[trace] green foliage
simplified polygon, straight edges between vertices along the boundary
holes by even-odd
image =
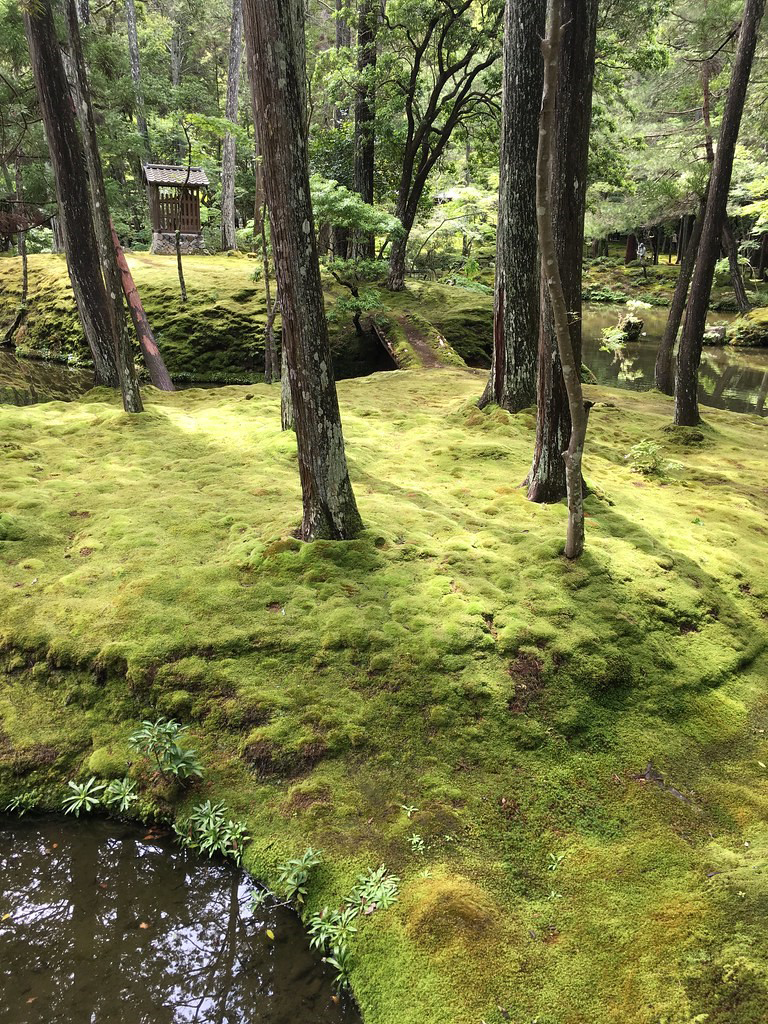
[[[139,799],[136,789],[136,782],[125,777],[121,779],[113,779],[105,787],[102,799],[104,804],[120,813],[126,813]]]
[[[278,869],[277,887],[278,891],[288,902],[303,905],[307,895],[307,885],[311,870],[321,862],[321,851],[315,850],[310,847],[298,858],[292,858],[280,865]]]
[[[357,882],[348,899],[350,905],[359,906],[365,914],[377,909],[388,909],[397,901],[399,893],[399,878],[391,872],[383,864],[375,869],[370,869],[366,872],[358,876]]]
[[[164,775],[173,777],[183,782],[195,777],[202,778],[203,770],[195,751],[181,747],[178,740],[188,728],[171,719],[161,717],[153,721],[147,720],[142,722],[140,728],[131,735],[130,743],[137,751],[154,760],[158,770]]]
[[[626,457],[630,464],[633,472],[650,477],[663,477],[676,465],[664,457],[663,447],[658,443],[650,439],[644,439],[632,447]]]
[[[35,787],[22,790],[16,793],[9,802],[5,805],[4,809],[6,813],[16,814],[18,817],[22,817],[29,811],[34,809],[40,802],[42,794],[38,788]]]
[[[383,209],[365,203],[357,193],[331,179],[324,178],[320,175],[314,174],[310,178],[311,199],[317,227],[327,224],[336,227],[342,227],[365,234],[373,234],[379,236],[388,236],[401,230],[399,221]]]
[[[84,783],[78,783],[70,779],[67,784],[72,793],[64,798],[62,808],[65,814],[74,814],[77,818],[82,813],[89,813],[100,805],[103,793],[106,787],[104,783],[97,782],[96,778],[92,776]]]
[[[209,800],[195,806],[187,818],[174,824],[174,830],[183,846],[204,854],[211,858],[217,854],[233,860],[238,866],[242,860],[244,846],[250,838],[245,823],[228,816],[228,811],[224,803],[214,803]]]

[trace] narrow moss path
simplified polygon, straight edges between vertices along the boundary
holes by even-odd
[[[768,502],[766,421],[709,410],[701,431],[670,431],[671,403],[661,396],[595,388],[586,459],[588,552],[575,566],[561,559],[565,508],[530,505],[521,489],[533,441],[533,416],[475,409],[481,378],[456,368],[375,374],[339,385],[350,468],[367,530],[354,542],[302,544],[290,538],[300,513],[294,438],[279,431],[279,390],[261,385],[161,395],[147,388],[147,414],[129,419],[104,392],[76,402],[0,409],[0,806],[26,787],[40,787],[43,802],[58,806],[66,778],[136,773],[145,788],[144,811],[168,813],[176,796],[134,766],[125,738],[143,715],[168,714],[187,722],[208,774],[187,800],[224,799],[254,833],[245,863],[269,882],[279,862],[311,845],[325,852],[308,894],[311,910],[338,903],[360,870],[384,863],[403,879],[396,907],[363,920],[353,945],[352,980],[367,1024],[694,1024],[756,1024],[768,1003],[768,696]],[[676,466],[662,482],[632,473],[625,454],[644,437],[660,441]]]

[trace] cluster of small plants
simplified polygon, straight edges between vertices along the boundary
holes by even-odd
[[[140,728],[131,735],[130,744],[137,751],[154,761],[159,772],[166,777],[185,782],[194,777],[202,778],[203,772],[202,767],[195,751],[180,745],[179,739],[186,731],[186,727],[171,719],[161,717],[153,721],[146,720],[141,723]]]
[[[305,920],[310,937],[310,946],[324,953],[323,959],[335,972],[334,985],[338,990],[349,989],[350,955],[349,944],[357,929],[355,922],[359,915],[369,916],[378,910],[389,909],[396,901],[399,894],[399,878],[381,865],[358,876],[356,883],[339,908],[334,910],[327,907]],[[278,866],[277,894],[281,899],[271,905],[293,907],[301,912],[305,903],[310,872],[321,862],[321,851],[308,848],[301,857],[290,859]],[[252,893],[251,906],[254,911],[262,909],[272,895],[264,888]],[[267,935],[273,939],[273,934],[268,928]]]
[[[663,477],[671,470],[677,468],[677,464],[669,460],[664,456],[662,446],[651,439],[643,439],[631,448],[625,458],[629,461],[632,471],[648,477]]]
[[[135,782],[126,777],[105,782],[100,781],[92,775],[86,782],[81,783],[71,780],[67,783],[69,791],[63,801],[62,808],[66,814],[74,814],[77,818],[83,813],[89,813],[101,806],[115,813],[125,813],[138,799]]]
[[[24,814],[38,806],[41,801],[42,795],[40,789],[34,788],[20,791],[4,807],[4,812],[15,814],[21,818]]]
[[[624,292],[615,290],[605,285],[588,285],[582,291],[582,300],[598,303],[617,304],[626,302],[629,296]]]
[[[236,865],[241,865],[243,849],[249,838],[245,823],[230,817],[225,804],[221,803],[214,804],[209,800],[194,807],[189,816],[182,821],[174,824],[173,828],[182,845],[197,852],[206,854],[210,858],[217,854],[232,859]]]

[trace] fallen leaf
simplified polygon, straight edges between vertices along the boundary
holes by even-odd
[[[31,997],[26,1000],[27,1005],[34,1003],[36,1001],[37,997]]]
[[[145,930],[150,928],[151,926],[149,923],[145,922],[141,922],[139,926],[140,929]]]
[[[270,929],[267,929],[266,932],[267,937],[271,940],[274,940],[275,938],[274,932]]]
[[[0,920],[4,921],[9,919],[12,917],[11,913],[5,913]]]
[[[757,760],[759,761],[757,762],[760,767],[764,769],[766,768],[766,764],[761,761]]]

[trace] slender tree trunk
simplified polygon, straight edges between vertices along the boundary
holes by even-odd
[[[749,312],[751,308],[751,304],[747,294],[739,261],[738,248],[731,226],[726,215],[723,230],[723,244],[728,257],[731,280],[737,307],[741,314]]]
[[[575,355],[570,332],[569,313],[559,267],[553,227],[552,163],[555,140],[555,100],[558,82],[559,56],[564,28],[562,17],[562,0],[549,0],[547,20],[547,34],[541,45],[544,62],[544,78],[540,120],[538,155],[536,171],[536,204],[538,231],[542,265],[542,277],[546,284],[553,317],[558,348],[571,419],[571,430],[568,448],[563,454],[566,471],[568,510],[568,522],[565,554],[570,560],[579,557],[584,549],[584,519],[581,466],[587,426],[588,407],[584,401],[580,377],[580,362]]]
[[[223,144],[221,178],[222,198],[221,245],[223,250],[234,250],[238,249],[235,222],[235,166],[236,146],[234,134],[227,132]],[[242,0],[232,0],[232,11],[225,116],[232,124],[237,124],[238,99],[242,46],[243,23],[242,18]]]
[[[757,276],[758,280],[765,280],[766,250],[768,247],[768,234],[764,232],[761,236],[760,244],[758,268],[757,269]]]
[[[294,408],[287,358],[287,347],[285,339],[285,325],[283,328],[283,340],[281,362],[281,427],[282,431],[295,429]]]
[[[22,154],[17,152],[15,163],[15,188],[18,207],[17,251],[22,263],[20,304],[16,316],[2,339],[1,344],[8,345],[12,343],[15,333],[23,323],[27,313],[28,283],[28,264],[26,242],[26,232],[23,227],[25,213],[23,202]]]
[[[555,244],[567,309],[569,313],[571,343],[577,366],[581,364],[582,301],[581,297],[585,204],[595,51],[598,0],[563,0],[561,22],[565,25],[559,57],[558,89],[555,103],[554,144],[552,159],[551,199]],[[528,498],[538,502],[554,502],[566,497],[566,467],[562,455],[571,439],[571,420],[557,343],[556,325],[542,284],[541,325],[539,335],[536,441],[532,466],[528,479]]]
[[[658,349],[655,366],[655,385],[658,390],[667,395],[674,395],[674,348],[687,302],[689,288],[696,260],[700,239],[707,192],[701,203],[700,214],[693,219],[693,227],[686,246],[675,287],[663,336]]]
[[[692,426],[699,423],[698,394],[698,370],[715,266],[719,253],[731,179],[734,154],[755,50],[759,25],[764,11],[765,0],[746,0],[729,89],[722,118],[719,142],[713,166],[698,256],[692,280],[690,298],[677,357],[675,399],[675,424]]]
[[[110,222],[111,236],[121,280],[121,285],[137,335],[144,360],[148,370],[152,384],[159,389],[165,391],[174,391],[175,389],[157,345],[120,243],[114,225]]]
[[[375,89],[373,81],[377,60],[376,38],[378,21],[378,6],[375,0],[361,0],[358,17],[357,58],[358,84],[355,100],[355,129],[354,184],[355,190],[366,203],[372,204],[374,200],[374,178],[375,156],[374,130],[375,120]],[[372,234],[358,237],[355,241],[357,259],[373,260],[375,256],[375,240]]]
[[[253,51],[254,82],[257,99],[259,136],[263,150],[265,187],[268,202],[283,325],[283,347],[287,354],[288,374],[293,402],[304,512],[299,535],[306,540],[321,538],[345,539],[354,536],[362,526],[349,477],[326,323],[309,187],[306,124],[303,0],[245,0],[245,26],[248,45]]]
[[[345,0],[336,0],[336,36],[335,40],[336,50],[349,46],[351,33],[344,16],[345,8]],[[334,257],[339,259],[346,260],[348,256],[349,240],[349,230],[346,226],[334,225],[332,231],[332,244]],[[343,110],[336,105],[333,110],[334,127],[339,131],[343,128],[344,121]]]
[[[267,316],[265,327],[265,383],[271,384],[275,378],[280,379],[281,374],[277,364],[275,339],[274,334],[274,323],[278,307],[277,296],[273,301],[271,293],[271,285],[270,264],[266,230],[267,211],[265,205],[260,215],[262,250],[263,270]]]
[[[111,309],[102,277],[87,184],[87,169],[70,96],[55,28],[50,0],[38,0],[24,11],[24,20],[41,113],[43,118],[55,180],[59,214],[67,258],[67,264],[83,329],[94,360],[96,383],[116,388],[119,383],[113,340]]]
[[[625,265],[634,262],[637,258],[637,238],[634,233],[630,233],[627,238],[625,253]]]
[[[134,413],[142,412],[143,408],[122,299],[121,281],[111,236],[111,225],[96,132],[84,55],[80,35],[76,0],[66,0],[68,38],[72,65],[74,94],[80,126],[92,202],[93,221],[98,245],[103,277],[108,293],[108,308],[111,314],[111,324],[117,369],[125,410]]]
[[[125,12],[126,16],[131,76],[133,84],[136,121],[139,133],[143,140],[145,156],[150,162],[152,158],[150,139],[146,115],[143,86],[141,76],[140,54],[139,50],[135,4],[134,0],[125,0]]]
[[[387,284],[388,289],[392,291],[403,291],[405,287],[406,259],[407,247],[411,226],[402,225],[403,230],[392,239]]]
[[[492,401],[513,413],[534,404],[536,393],[536,366],[539,319],[539,268],[536,226],[536,158],[539,135],[538,112],[544,78],[539,46],[546,12],[546,0],[507,0],[505,12],[498,226],[497,230],[494,329],[491,369],[488,382],[479,403],[480,408]]]

